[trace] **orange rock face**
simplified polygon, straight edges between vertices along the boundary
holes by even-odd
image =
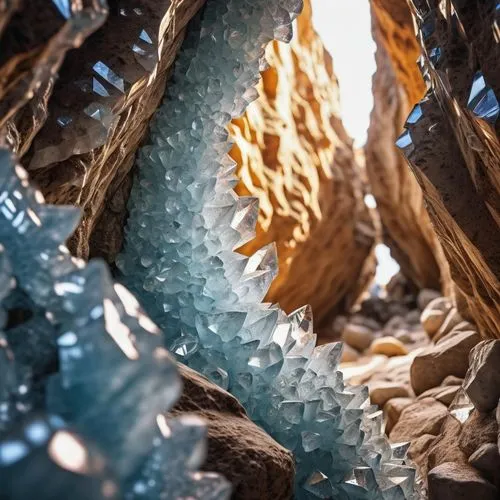
[[[339,311],[351,305],[371,278],[374,268],[372,253],[376,235],[374,217],[364,203],[363,169],[353,150],[352,140],[347,134],[339,117],[338,86],[333,70],[332,60],[312,26],[310,5],[307,1],[304,11],[297,21],[296,35],[290,46],[274,43],[267,57],[271,67],[265,71],[259,88],[260,98],[250,106],[245,116],[233,122],[230,131],[235,142],[232,155],[239,165],[239,193],[259,197],[260,209],[256,239],[243,248],[243,252],[251,252],[272,241],[277,243],[279,262],[279,274],[268,295],[268,300],[278,302],[288,312],[305,303],[312,304],[316,321],[324,325]]]
[[[447,265],[424,204],[424,200],[421,189],[403,157],[394,145],[403,128],[404,123],[412,107],[424,94],[425,86],[416,63],[420,49],[414,34],[412,17],[404,0],[372,0],[373,35],[377,45],[376,59],[377,71],[373,78],[374,108],[372,112],[366,148],[366,167],[373,194],[376,199],[384,231],[384,239],[402,268],[402,272],[417,285],[425,288],[444,289],[447,282]]]

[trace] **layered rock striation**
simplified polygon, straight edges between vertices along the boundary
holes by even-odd
[[[363,169],[353,150],[352,140],[347,134],[340,119],[338,83],[334,74],[332,60],[312,26],[310,1],[306,1],[304,10],[297,20],[295,36],[289,45],[273,43],[266,52],[270,67],[264,71],[257,87],[259,99],[251,104],[243,116],[233,120],[229,130],[235,144],[230,154],[237,163],[237,174],[241,181],[235,189],[239,194],[258,197],[260,207],[256,238],[240,249],[248,255],[269,242],[276,242],[279,259],[279,272],[266,298],[279,303],[289,313],[306,302],[311,304],[318,325],[327,324],[337,313],[346,311],[354,302],[373,275],[374,265],[372,254],[376,232],[373,216],[364,203]]]

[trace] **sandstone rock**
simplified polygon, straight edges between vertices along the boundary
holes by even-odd
[[[404,318],[406,322],[412,325],[416,325],[420,323],[420,318],[421,312],[417,309],[415,309],[406,314]]]
[[[374,373],[380,372],[387,362],[388,357],[381,355],[373,355],[375,356],[363,357],[355,362],[347,363],[342,363],[340,366],[340,370],[343,374],[345,382],[349,382],[351,384],[355,384],[366,383]]]
[[[431,338],[433,338],[444,322],[448,314],[452,307],[452,304],[449,298],[441,297],[430,302],[423,311],[420,318],[420,321],[424,329]]]
[[[294,477],[294,462],[292,454],[274,441],[270,436],[247,417],[244,409],[234,397],[189,368],[179,365],[184,384],[184,390],[180,400],[171,413],[175,415],[181,413],[190,413],[198,415],[208,423],[208,455],[205,464],[211,470],[222,473],[233,484],[233,497],[241,500],[269,499],[287,500],[292,497]]]
[[[431,289],[422,289],[419,293],[417,299],[417,303],[420,311],[424,311],[425,308],[432,302],[437,299],[442,298],[441,293],[435,290]]]
[[[355,157],[351,140],[340,121],[339,92],[331,58],[312,26],[310,3],[305,1],[304,11],[298,18],[291,45],[276,43],[266,52],[271,68],[263,72],[263,78],[257,87],[261,97],[250,105],[245,115],[233,121],[230,132],[235,144],[231,154],[238,164],[238,175],[241,181],[237,188],[238,193],[259,197],[260,207],[256,238],[241,250],[245,253],[252,252],[271,242],[276,242],[279,257],[279,273],[267,297],[268,302],[279,302],[284,310],[290,312],[305,303],[310,303],[314,311],[316,327],[331,323],[335,315],[349,309],[370,280],[374,270],[374,260],[371,256],[376,234],[372,213],[363,202],[364,195],[362,166]]]
[[[446,462],[463,463],[467,463],[467,458],[463,451],[459,448],[459,439],[462,429],[462,424],[456,419],[449,414],[444,421],[439,434],[429,446],[426,455],[426,460],[424,463],[424,468],[426,472]]]
[[[397,422],[403,410],[414,402],[413,398],[405,397],[396,397],[387,401],[384,406],[384,412],[386,425],[385,432],[389,435],[394,426]]]
[[[419,437],[412,440],[410,447],[408,451],[408,456],[417,466],[419,474],[425,481],[427,477],[428,463],[428,450],[432,443],[436,440],[436,436],[429,434],[424,434]]]
[[[380,382],[376,382],[369,385],[370,393],[370,397],[372,404],[375,404],[382,408],[390,399],[397,398],[407,398],[411,395],[407,387],[403,385],[395,383]]]
[[[468,458],[483,445],[489,443],[496,443],[497,441],[499,428],[494,413],[486,414],[481,414],[476,410],[474,410],[468,419],[464,423],[462,427],[462,431],[460,435],[459,442],[460,448]]]
[[[438,342],[451,332],[454,331],[455,327],[456,327],[463,322],[463,319],[456,308],[452,308],[449,312],[439,329],[436,333],[433,338],[434,342]]]
[[[372,318],[359,314],[355,314],[349,318],[349,322],[354,324],[363,326],[374,331],[375,332],[380,331],[382,327],[379,322]]]
[[[469,463],[483,474],[485,478],[494,484],[498,488],[500,484],[500,454],[496,443],[485,443],[469,457]]]
[[[462,386],[463,380],[463,378],[458,377],[451,375],[445,378],[441,384],[441,386]]]
[[[427,348],[420,354],[415,357],[411,367],[411,383],[414,391],[418,395],[431,388],[439,385],[447,376],[452,375],[459,377],[465,376],[468,368],[468,358],[470,350],[480,341],[479,335],[474,332],[459,332],[443,340],[434,346]]]
[[[403,343],[399,340],[392,337],[383,337],[374,340],[371,344],[370,348],[370,352],[374,354],[382,354],[390,357],[395,356],[403,356],[408,354],[408,350]]]
[[[423,202],[421,190],[403,158],[394,146],[407,116],[413,106],[424,94],[425,86],[415,63],[420,54],[420,49],[416,40],[412,18],[406,3],[383,0],[372,0],[373,37],[377,45],[376,57],[377,69],[373,81],[374,105],[371,115],[366,152],[366,166],[373,194],[376,199],[384,230],[384,239],[405,275],[420,287],[440,289],[447,266]]]
[[[375,337],[373,331],[363,326],[355,324],[347,324],[342,333],[342,340],[347,344],[359,351],[363,351],[370,347]]]
[[[442,386],[438,386],[430,389],[419,395],[417,399],[423,399],[429,397],[431,397],[447,406],[451,404],[455,397],[461,386],[448,386],[444,387]]]
[[[497,499],[498,490],[494,485],[483,479],[477,470],[469,464],[446,462],[436,467],[429,472],[428,481],[429,500],[468,500],[474,498],[479,498],[482,500],[493,500]]]
[[[438,435],[442,424],[448,415],[446,406],[438,402],[431,397],[415,402],[403,410],[397,423],[390,433],[390,437],[391,441],[396,442],[409,441],[425,434]]]
[[[411,334],[411,333],[404,329],[399,329],[394,332],[394,338],[399,341],[405,344],[410,344],[416,342]]]
[[[485,413],[490,412],[496,408],[500,399],[500,340],[490,340],[481,342],[472,349],[469,357],[470,365],[464,381],[464,388],[477,410]]]

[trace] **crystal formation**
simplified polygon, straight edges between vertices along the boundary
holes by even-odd
[[[168,420],[163,414],[175,404],[181,390],[180,378],[173,361],[165,350],[157,327],[144,315],[135,299],[122,285],[114,284],[105,263],[95,260],[86,265],[72,257],[63,245],[78,221],[78,210],[71,207],[57,207],[44,204],[42,195],[30,186],[25,171],[16,164],[7,149],[0,148],[0,276],[0,327],[5,333],[0,334],[0,479],[8,488],[8,498],[16,500],[66,498],[74,491],[87,492],[87,499],[115,498],[121,490],[124,499],[225,499],[230,495],[230,487],[221,476],[196,471],[204,459],[205,426],[199,420],[186,417]],[[82,438],[67,429],[66,421]],[[16,477],[23,470],[24,480]]]
[[[414,470],[406,460],[406,445],[390,445],[384,437],[382,412],[369,404],[367,387],[346,387],[337,368],[343,347],[340,343],[315,347],[311,309],[306,306],[287,316],[279,307],[262,302],[277,270],[274,246],[266,246],[248,258],[233,251],[253,237],[258,207],[255,198],[239,197],[233,192],[235,164],[226,156],[231,146],[225,126],[257,97],[254,86],[259,78],[259,69],[265,67],[264,48],[271,39],[290,41],[292,20],[301,10],[301,0],[209,0],[200,16],[191,25],[166,96],[151,125],[150,142],[139,152],[138,175],[132,190],[125,248],[116,261],[124,283],[137,293],[149,314],[163,329],[166,347],[183,361],[238,397],[252,418],[282,444],[294,452],[297,464],[296,499],[332,498],[387,499],[418,498]]]

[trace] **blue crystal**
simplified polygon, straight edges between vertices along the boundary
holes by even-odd
[[[407,124],[415,124],[422,116],[423,115],[421,105],[420,103],[417,103],[414,107],[407,119]],[[400,147],[399,144],[398,147]]]
[[[180,396],[181,383],[175,365],[164,347],[159,330],[143,312],[134,298],[122,285],[113,283],[105,262],[96,260],[86,264],[71,257],[64,244],[78,221],[78,211],[72,207],[56,207],[44,204],[42,195],[30,186],[26,173],[5,148],[0,148],[0,433],[0,483],[11,499],[41,498],[115,498],[121,489],[125,499],[164,499],[185,498],[221,500],[230,497],[230,486],[221,475],[197,472],[204,458],[205,430],[203,422],[171,420],[164,417]],[[29,311],[32,317],[7,328],[9,310],[18,308]],[[46,361],[58,358],[59,366],[46,366]],[[63,429],[62,416],[75,431]],[[142,483],[146,485],[146,491],[136,493]],[[11,350],[8,341],[11,337],[15,344]]]
[[[411,134],[409,130],[405,130],[399,137],[396,141],[395,144],[404,154],[407,158],[414,150],[414,145],[412,139]]]
[[[467,106],[473,111],[475,115],[493,124],[495,123],[500,113],[500,106],[493,90],[486,84],[483,73],[479,72],[475,74]]]
[[[441,49],[440,47],[436,47],[432,49],[431,49],[429,53],[429,58],[432,63],[432,64],[437,65],[441,57],[442,53]]]
[[[346,387],[338,367],[342,350],[341,343],[317,347],[310,307],[304,307],[287,316],[279,307],[262,302],[278,270],[275,245],[268,245],[248,258],[234,251],[254,235],[258,204],[252,199],[238,197],[234,191],[234,163],[227,158],[230,145],[226,127],[232,118],[239,116],[256,96],[255,89],[266,45],[274,38],[287,41],[291,36],[291,23],[301,5],[299,0],[208,0],[203,12],[190,26],[163,103],[151,122],[149,143],[139,151],[137,174],[130,197],[124,249],[117,259],[121,280],[137,294],[146,310],[163,331],[165,346],[192,368],[199,371],[240,398],[251,417],[279,442],[294,452],[297,467],[295,495],[296,499],[343,497],[352,487],[343,480],[350,473],[361,475],[368,467],[374,479],[359,489],[364,498],[387,498],[382,490],[393,481],[384,471],[384,465],[393,463],[390,447],[383,435],[381,412],[369,405],[368,390],[362,387]],[[407,472],[412,490],[404,498],[417,498],[412,473]]]

